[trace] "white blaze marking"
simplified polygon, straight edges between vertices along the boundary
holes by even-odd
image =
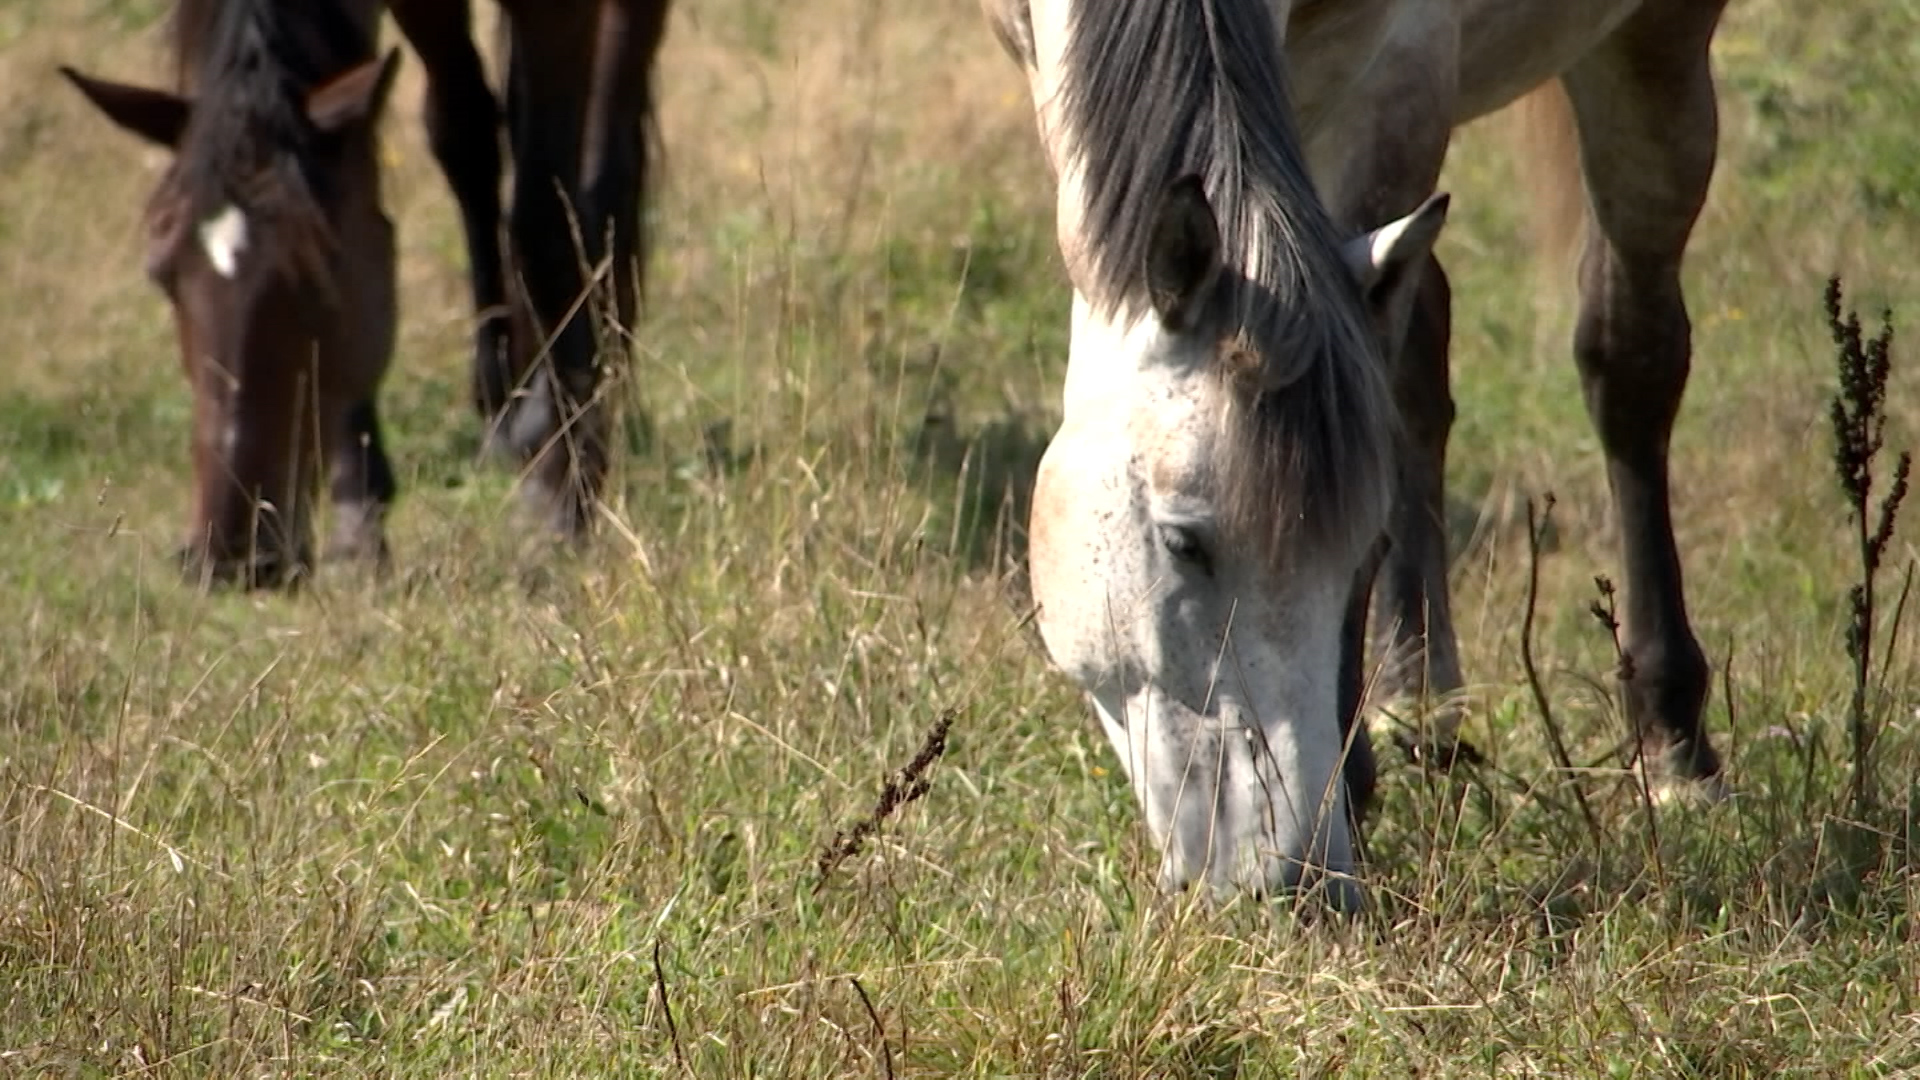
[[[244,252],[247,244],[247,223],[244,213],[236,206],[229,204],[216,214],[203,222],[199,228],[198,235],[209,260],[217,272],[230,279],[236,275],[240,257]]]

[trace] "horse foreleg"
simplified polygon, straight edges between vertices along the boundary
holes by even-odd
[[[599,9],[599,3],[510,7],[513,35],[509,76],[515,180],[508,232],[525,308],[545,349],[535,357],[526,395],[513,408],[509,439],[517,454],[528,464],[522,492],[559,535],[580,540],[590,531],[593,509],[608,466],[604,409],[597,400],[599,371],[590,288],[603,246],[580,182]]]
[[[1689,7],[1691,21],[1674,18],[1678,5],[1651,6],[1563,76],[1577,127],[1588,196],[1589,237],[1579,268],[1580,309],[1574,347],[1588,409],[1607,456],[1609,480],[1621,528],[1626,578],[1623,679],[1628,713],[1648,750],[1665,750],[1665,766],[1687,778],[1717,776],[1720,762],[1701,725],[1711,674],[1688,617],[1670,507],[1669,442],[1691,366],[1690,326],[1679,277],[1683,252],[1706,195],[1716,156],[1717,105],[1706,51],[1718,16],[1718,4]]]
[[[397,493],[397,482],[384,446],[374,398],[370,396],[333,409],[333,415],[323,418],[325,447],[329,468],[329,488],[334,518],[325,555],[328,559],[365,561],[384,568],[390,556],[385,534],[385,516]]]
[[[1444,519],[1444,461],[1454,410],[1449,388],[1450,289],[1438,260],[1429,256],[1417,285],[1394,309],[1373,313],[1388,358],[1403,428],[1395,498],[1377,577],[1372,580],[1375,639],[1382,651],[1370,698],[1390,710],[1440,702],[1429,737],[1443,745],[1452,743],[1460,714],[1449,698],[1463,684],[1448,599],[1448,558]],[[1457,59],[1436,49],[1452,37],[1427,25],[1396,24],[1364,82],[1327,107],[1309,141],[1317,181],[1335,217],[1350,233],[1374,228],[1410,212],[1434,191],[1451,134]],[[1349,636],[1355,649],[1364,636],[1354,624],[1365,608],[1349,612]],[[1357,656],[1349,662],[1351,680],[1367,671]],[[1317,49],[1308,33],[1298,47]],[[1358,687],[1347,691],[1357,701]]]
[[[1387,530],[1392,542],[1376,586],[1379,598],[1374,613],[1374,637],[1382,649],[1379,695],[1388,709],[1412,705],[1416,716],[1431,715],[1432,722],[1422,734],[1434,740],[1444,755],[1456,737],[1461,712],[1451,697],[1464,685],[1447,584],[1450,560],[1446,523],[1445,464],[1455,408],[1450,389],[1450,285],[1438,259],[1430,257],[1402,339],[1392,357],[1395,392],[1404,431],[1395,500]]]
[[[587,254],[593,265],[604,265],[611,305],[601,307],[604,319],[594,386],[599,394],[609,365],[625,366],[639,313],[639,299],[645,284],[647,249],[643,213],[647,205],[650,153],[656,135],[652,72],[666,28],[669,0],[608,0],[602,10],[583,135],[581,220]],[[626,419],[643,441],[649,438],[649,425],[643,406],[630,409]]]
[[[470,8],[466,0],[390,0],[389,6],[399,26],[420,57],[426,74],[424,112],[430,146],[458,204],[468,252],[471,294],[476,317],[471,393],[474,408],[489,425],[504,411],[521,375],[511,341],[505,271],[500,237],[502,164],[499,141],[500,113],[470,32]]]
[[[641,216],[647,196],[649,142],[654,134],[652,72],[665,31],[669,0],[611,0],[602,11],[585,131],[581,174],[583,223],[593,223],[592,242],[610,254],[615,313],[622,330],[630,331],[637,312],[637,298],[645,279],[645,239]]]

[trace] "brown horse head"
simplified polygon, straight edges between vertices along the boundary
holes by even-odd
[[[118,126],[173,152],[172,162],[145,205],[146,271],[173,307],[180,353],[195,398],[192,443],[195,496],[183,564],[190,577],[272,587],[295,582],[311,565],[311,522],[323,453],[338,463],[350,412],[369,403],[391,353],[394,315],[393,231],[380,206],[374,126],[397,70],[397,50],[373,59],[370,39],[332,12],[332,24],[294,25],[328,5],[240,1],[181,24],[212,39],[181,43],[182,94],[103,81],[63,67],[63,74]]]

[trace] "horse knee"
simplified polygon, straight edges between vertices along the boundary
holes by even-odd
[[[1691,370],[1691,326],[1675,271],[1636,273],[1607,266],[1585,276],[1582,308],[1575,332],[1574,354],[1581,373],[1587,404],[1602,439],[1611,451],[1637,444],[1651,432],[1664,441],[1672,429]],[[1603,263],[1617,264],[1618,260],[1603,257]]]

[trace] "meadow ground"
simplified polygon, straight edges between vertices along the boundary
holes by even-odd
[[[1820,291],[1837,271],[1864,312],[1920,326],[1919,3],[1734,3],[1717,48],[1725,102],[1723,162],[1689,264],[1698,360],[1676,442],[1676,498],[1694,612],[1719,677],[1709,716],[1740,796],[1714,808],[1647,810],[1617,760],[1611,644],[1589,612],[1596,574],[1617,574],[1603,475],[1565,344],[1568,317],[1534,272],[1509,149],[1493,123],[1464,134],[1448,165],[1455,212],[1442,244],[1457,285],[1457,602],[1486,768],[1439,778],[1388,752],[1368,872],[1379,907],[1349,927],[1306,924],[1279,908],[1160,899],[1145,838],[1106,742],[1026,627],[1017,574],[1020,493],[1055,418],[1067,319],[1046,183],[1022,85],[968,0],[704,0],[679,4],[663,65],[668,183],[657,205],[654,289],[629,387],[655,428],[621,459],[613,530],[584,558],[526,560],[508,521],[508,477],[473,464],[477,426],[465,410],[463,254],[448,195],[422,143],[416,66],[408,65],[388,128],[389,203],[402,228],[404,327],[386,407],[403,484],[392,581],[330,571],[303,597],[201,596],[178,585],[167,558],[183,521],[187,403],[163,304],[139,274],[138,208],[159,161],[92,114],[52,73],[62,60],[127,79],[163,70],[154,0],[14,0],[0,7],[0,313],[9,340],[0,428],[0,1073],[73,1075],[1322,1076],[1920,1076],[1920,881],[1909,868],[1920,745],[1920,625],[1895,646],[1877,704],[1880,805],[1848,807],[1846,592],[1857,576],[1826,423],[1834,374]],[[1524,506],[1550,490],[1558,499],[1539,569],[1538,665],[1597,819],[1589,830],[1555,770],[1517,648],[1529,561]],[[822,882],[815,857],[944,715],[953,729],[928,791]],[[1889,442],[1920,444],[1920,361],[1895,372]],[[1914,524],[1895,542],[1886,608],[1916,556]]]

